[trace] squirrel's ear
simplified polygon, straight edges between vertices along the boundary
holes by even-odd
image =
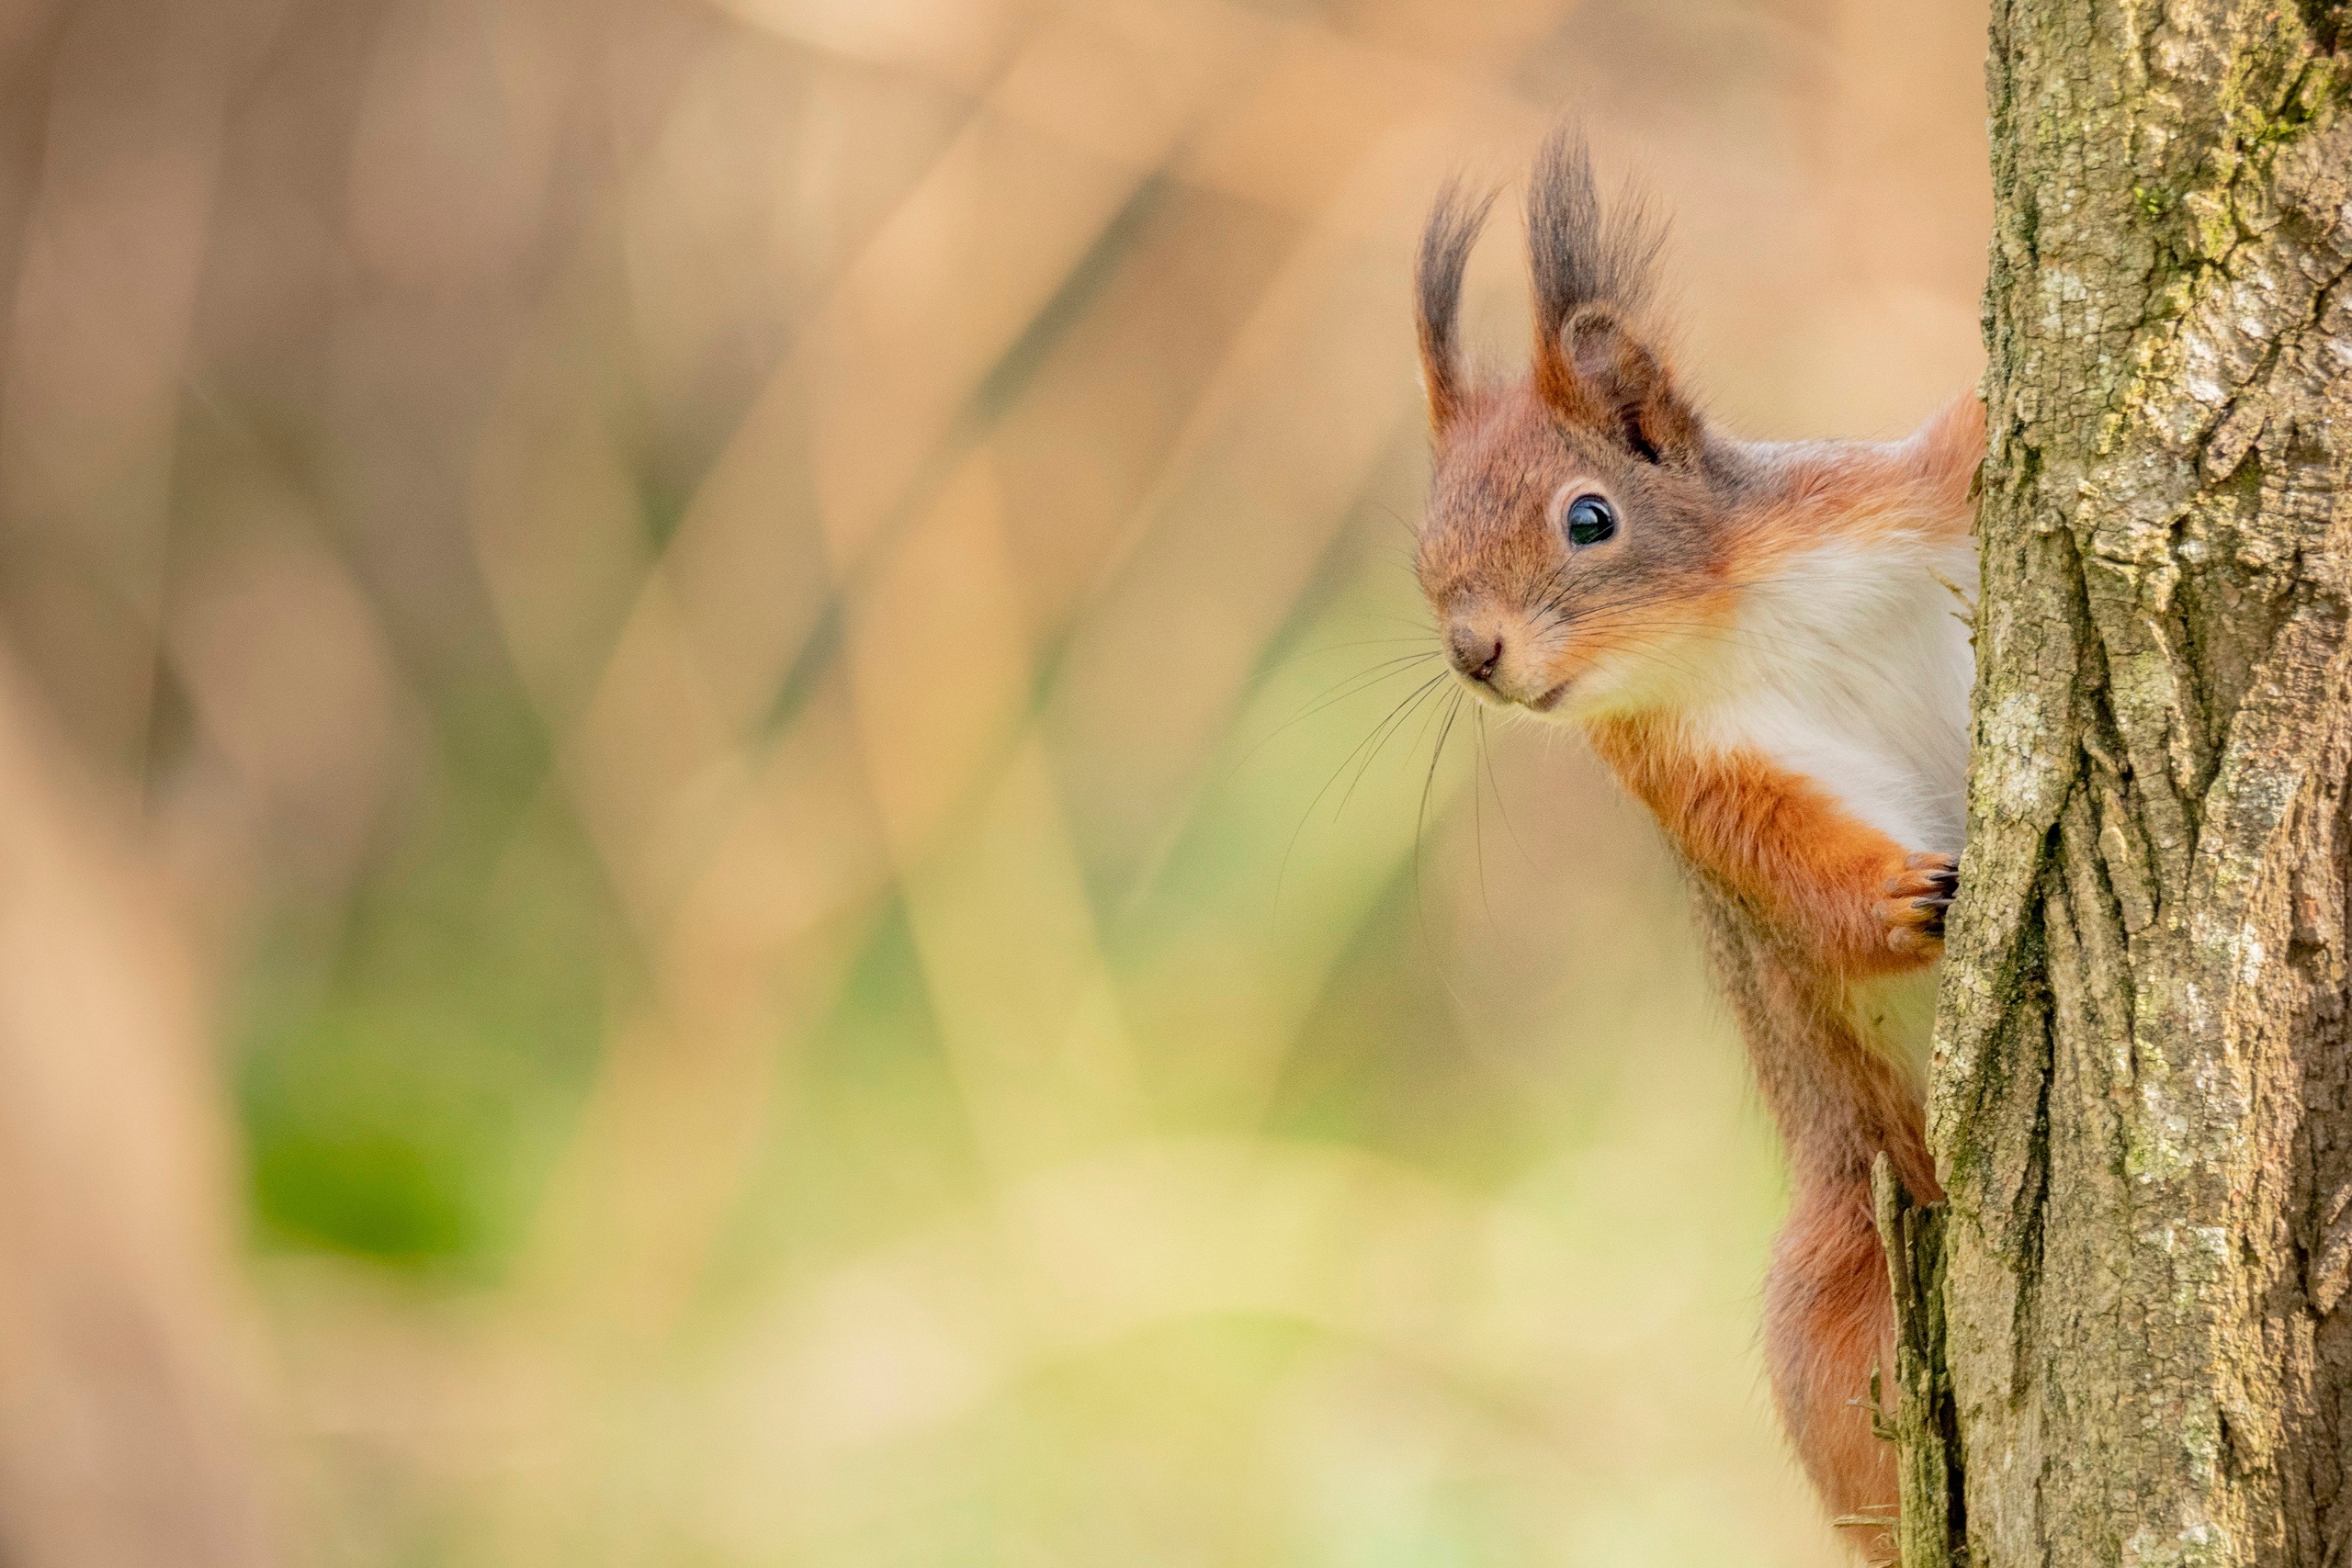
[[[1426,225],[1416,270],[1415,288],[1419,350],[1432,432],[1441,438],[1460,415],[1466,400],[1465,378],[1461,363],[1456,327],[1461,289],[1465,265],[1493,198],[1493,193],[1473,198],[1454,181],[1449,181],[1442,189]]]
[[[1679,395],[1666,368],[1654,353],[1637,339],[1616,312],[1604,305],[1586,304],[1570,312],[1555,337],[1539,342],[1534,373],[1538,390],[1556,413],[1570,424],[1620,443],[1635,456],[1651,462],[1686,462],[1696,458],[1702,446],[1702,426],[1696,413]]]

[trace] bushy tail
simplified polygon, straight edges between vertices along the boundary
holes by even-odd
[[[1893,1364],[1893,1309],[1883,1252],[1877,1234],[1871,1192],[1865,1182],[1843,1180],[1803,1190],[1776,1243],[1766,1291],[1765,1339],[1773,1392],[1796,1454],[1834,1517],[1847,1520],[1883,1517],[1887,1527],[1847,1523],[1839,1534],[1870,1562],[1890,1562],[1897,1488],[1894,1444],[1877,1436],[1870,1397],[1872,1372]]]

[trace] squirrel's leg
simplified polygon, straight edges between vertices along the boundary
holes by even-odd
[[[1595,725],[1592,741],[1637,796],[1650,807],[1690,858],[1760,912],[1774,928],[1794,941],[1822,972],[1857,977],[1913,970],[1933,962],[1940,951],[1944,916],[1956,888],[1957,866],[1952,856],[1915,852],[1855,817],[1823,785],[1752,750],[1693,748],[1656,740],[1635,722]]]
[[[1894,1445],[1877,1435],[1871,1398],[1872,1372],[1892,1365],[1893,1311],[1883,1255],[1874,1223],[1872,1197],[1866,1182],[1839,1180],[1804,1190],[1776,1242],[1766,1290],[1765,1341],[1772,1389],[1797,1454],[1833,1517],[1848,1521],[1838,1534],[1869,1562],[1888,1562],[1897,1496]],[[1889,1529],[1860,1523],[1864,1518],[1884,1518]],[[1883,1398],[1893,1398],[1891,1383],[1882,1377]]]

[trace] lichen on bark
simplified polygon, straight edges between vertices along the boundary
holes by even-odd
[[[2345,422],[2352,411],[2352,141],[2337,4],[1994,0],[1989,79],[1996,220],[1986,298],[1988,434],[1969,841],[1948,953],[1929,1123],[1951,1202],[1942,1237],[1942,1301],[1971,1564],[2335,1564],[2351,1561],[2352,1314],[2338,1314],[2352,1270],[2352,1053],[2346,1002],[2352,850],[2352,511]]]

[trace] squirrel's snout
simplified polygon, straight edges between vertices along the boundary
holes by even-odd
[[[1489,682],[1502,658],[1505,645],[1498,635],[1475,632],[1465,627],[1456,626],[1450,637],[1450,650],[1454,667],[1468,679],[1483,683]]]

